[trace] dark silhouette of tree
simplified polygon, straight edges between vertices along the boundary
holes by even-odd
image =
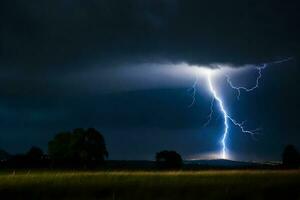
[[[63,132],[56,135],[53,140],[48,143],[48,152],[50,157],[55,160],[60,160],[77,161],[84,162],[84,163],[93,161],[102,162],[108,157],[108,154],[105,143],[104,138],[101,133],[96,130],[92,128],[86,129],[79,128],[69,132]]]
[[[38,160],[42,159],[42,158],[44,154],[42,150],[43,149],[41,149],[37,147],[34,146],[30,148],[30,149],[26,154],[26,155],[29,159]]]
[[[48,144],[48,153],[53,159],[60,160],[67,159],[73,156],[70,154],[71,136],[72,138],[71,132],[61,132],[56,135],[53,140],[51,140]]]
[[[156,163],[157,163],[159,168],[174,169],[176,169],[181,168],[182,164],[182,159],[180,155],[175,151],[165,151],[167,150],[156,153]]]
[[[282,161],[284,166],[290,168],[295,168],[300,167],[300,155],[296,148],[292,145],[287,145],[284,150],[282,156]]]
[[[82,160],[103,160],[108,157],[108,151],[107,153],[105,142],[103,137],[96,129],[90,128],[83,134],[81,134],[81,140],[82,142],[79,147],[80,149],[79,155]]]

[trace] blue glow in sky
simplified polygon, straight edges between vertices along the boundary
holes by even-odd
[[[262,71],[268,67],[268,66],[273,64],[277,64],[291,60],[293,58],[289,58],[285,59],[267,63],[265,63],[260,66],[254,66],[248,65],[253,68],[257,70],[257,75],[255,79],[255,84],[249,87],[243,86],[235,86],[232,82],[230,78],[230,74],[228,74],[228,69],[226,73],[226,66],[218,65],[216,69],[201,67],[198,68],[196,73],[200,75],[204,75],[207,80],[207,85],[211,94],[213,98],[211,104],[211,111],[208,116],[208,121],[205,126],[210,122],[213,114],[213,108],[215,100],[218,104],[219,110],[222,114],[223,118],[224,128],[222,133],[222,137],[220,141],[221,145],[221,149],[220,158],[229,160],[230,156],[227,151],[227,140],[229,133],[229,122],[238,127],[242,133],[245,133],[253,136],[258,133],[261,129],[248,130],[245,126],[246,121],[238,122],[235,118],[231,117],[225,105],[225,103],[222,97],[218,92],[215,87],[213,82],[216,74],[220,74],[226,76],[226,80],[229,85],[232,89],[236,90],[238,94],[236,99],[240,99],[241,91],[248,92],[246,93],[253,91],[259,87],[260,81],[262,77]],[[198,76],[192,87],[192,101],[191,106],[195,103],[196,99],[195,100],[196,89],[198,82]],[[224,66],[225,70],[221,71]],[[239,71],[239,68],[234,69]]]

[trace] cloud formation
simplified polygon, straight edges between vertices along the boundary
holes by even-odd
[[[294,56],[299,49],[298,9],[300,5],[295,1],[283,2],[278,0],[242,1],[235,0],[227,1],[204,1],[164,0],[160,1],[142,0],[108,0],[92,1],[74,0],[70,1],[52,0],[41,1],[37,0],[24,1],[20,0],[10,1],[2,1],[1,42],[2,55],[1,60],[2,66],[10,67],[15,66],[26,68],[26,72],[30,72],[81,67],[85,67],[93,63],[113,65],[115,63],[142,62],[157,62],[163,60],[174,62],[185,62],[195,64],[204,64],[216,62],[245,63],[254,63],[281,57]]]

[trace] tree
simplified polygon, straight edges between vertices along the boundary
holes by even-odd
[[[165,151],[167,150],[156,153],[156,161],[158,165],[158,167],[163,168],[168,168],[177,169],[181,167],[182,165],[182,159],[180,155],[175,151]]]
[[[284,166],[290,168],[296,168],[300,166],[300,155],[296,148],[292,145],[287,145],[284,150],[282,156],[282,161]]]
[[[31,147],[29,151],[26,153],[26,155],[29,159],[38,160],[42,159],[42,158],[44,154],[42,150],[39,148],[34,146],[32,147]]]
[[[74,130],[71,132],[63,132],[56,135],[53,140],[48,143],[48,152],[50,157],[55,160],[68,160],[85,162],[98,161],[104,161],[108,157],[108,153],[106,147],[104,138],[100,132],[93,128],[85,129],[80,128]]]
[[[71,157],[70,152],[70,146],[69,148],[71,141],[71,132],[62,132],[55,135],[54,139],[49,142],[48,145],[48,154],[53,158],[51,159],[60,160],[67,159]]]
[[[108,151],[107,153],[105,142],[103,137],[96,129],[90,128],[84,133],[86,134],[81,135],[82,137],[82,141],[84,141],[80,144],[81,146],[79,154],[80,158],[86,160],[103,160],[108,157]]]

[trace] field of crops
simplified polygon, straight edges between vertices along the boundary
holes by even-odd
[[[173,172],[99,172],[67,171],[12,171],[0,173],[0,197],[7,197],[11,199],[108,199],[114,200],[119,199],[197,199],[300,199],[300,171],[274,171],[244,170],[220,171],[207,171],[187,172],[183,171]]]

